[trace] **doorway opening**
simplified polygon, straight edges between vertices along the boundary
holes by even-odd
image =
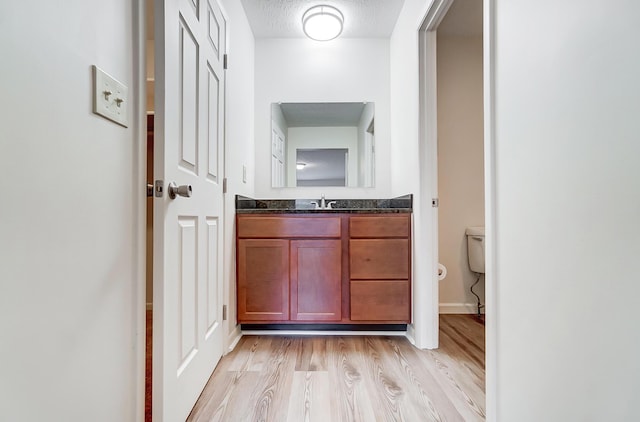
[[[419,33],[420,107],[421,176],[425,184],[420,194],[432,199],[431,207],[424,210],[422,215],[432,252],[428,259],[428,266],[433,269],[431,276],[431,290],[434,296],[430,315],[431,329],[436,337],[432,339],[433,348],[438,346],[439,314],[465,314],[484,327],[484,314],[478,311],[484,303],[484,268],[471,267],[469,261],[467,228],[485,229],[484,122],[484,33],[483,0],[435,0],[429,8]],[[477,279],[478,284],[471,290]]]
[[[470,265],[475,253],[482,255],[484,236],[484,166],[483,111],[483,70],[482,2],[475,0],[455,0],[437,28],[436,50],[437,98],[437,169],[439,207],[438,218],[438,261],[446,270],[446,276],[439,283],[439,313],[451,313],[474,314],[483,323],[484,283],[484,266]]]

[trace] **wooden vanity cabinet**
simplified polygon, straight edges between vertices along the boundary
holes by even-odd
[[[349,258],[350,266],[350,317],[352,321],[409,323],[411,318],[410,257],[410,214],[354,216],[350,218]]]
[[[238,319],[240,323],[299,321],[313,322],[338,321],[342,320],[342,262],[341,219],[337,217],[279,216],[261,216],[237,215],[237,257]]]
[[[238,323],[308,322],[381,324],[409,323],[411,318],[410,247],[410,214],[237,214],[237,265]]]

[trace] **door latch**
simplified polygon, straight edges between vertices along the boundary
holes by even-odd
[[[156,180],[155,183],[155,197],[159,198],[163,197],[164,189],[164,184],[163,180]]]

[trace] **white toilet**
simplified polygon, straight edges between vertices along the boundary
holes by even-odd
[[[485,244],[484,240],[485,236],[485,227],[469,227],[466,229],[468,256],[468,260],[471,271],[480,274],[485,274]]]
[[[477,298],[477,317],[482,320],[481,311],[484,306],[481,302],[480,297],[473,290],[480,280],[485,271],[485,227],[468,227],[466,230],[467,241],[468,259],[470,270],[477,274],[477,279],[470,288],[471,293]]]

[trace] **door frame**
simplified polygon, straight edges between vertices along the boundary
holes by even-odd
[[[134,197],[132,203],[137,217],[134,229],[137,246],[133,246],[136,252],[137,270],[135,277],[137,280],[136,297],[134,306],[136,318],[134,322],[136,335],[134,343],[137,353],[136,360],[137,364],[134,383],[136,392],[134,402],[136,413],[136,420],[144,421],[145,415],[146,314],[146,208],[147,204],[146,189],[147,180],[146,175],[147,164],[146,159],[147,154],[146,139],[147,135],[146,90],[146,0],[135,0],[132,8],[134,72],[132,91],[135,99],[133,103],[133,130],[137,131],[137,146],[136,151],[137,171],[132,177]]]
[[[497,359],[498,308],[496,262],[497,250],[496,243],[497,235],[497,203],[496,164],[495,101],[496,84],[495,71],[495,44],[496,40],[495,19],[495,0],[483,0],[483,85],[484,107],[484,151],[485,171],[484,175],[485,203],[485,337],[486,408],[487,421],[497,421],[497,392],[498,388],[497,379],[498,366]]]
[[[437,85],[436,62],[436,30],[454,0],[434,0],[425,11],[418,30],[419,109],[419,169],[421,205],[417,211],[424,235],[423,245],[432,253],[426,254],[424,269],[428,271],[427,285],[418,297],[419,303],[415,305],[416,339],[422,338],[417,346],[432,349],[439,348],[439,311],[438,248],[438,208],[432,203],[438,197],[437,140]]]
[[[495,55],[495,0],[483,0],[483,92],[485,221],[485,367],[486,410],[487,421],[495,421],[497,417],[497,303],[496,256],[496,205],[497,201],[495,169]],[[434,0],[426,9],[418,31],[419,47],[419,128],[420,162],[421,196],[425,198],[437,198],[437,75],[436,29],[455,0]],[[429,280],[430,285],[426,290],[431,292],[432,300],[425,299],[420,301],[428,311],[421,323],[425,325],[424,329],[431,329],[431,335],[427,337],[429,346],[438,347],[439,312],[438,293],[439,288],[438,271],[438,212],[436,207],[422,207],[420,218],[429,234],[425,241],[425,245],[431,245],[431,252],[427,258],[427,267],[431,269]]]

